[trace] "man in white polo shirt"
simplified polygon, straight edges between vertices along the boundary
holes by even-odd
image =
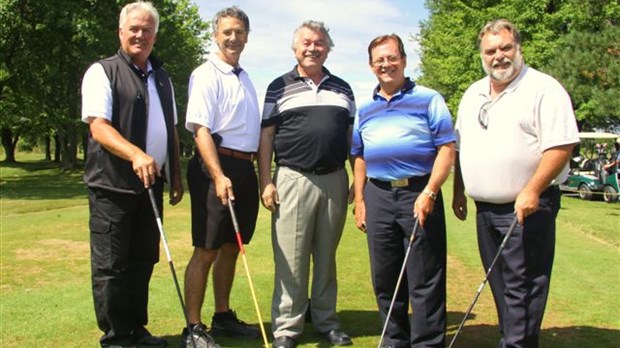
[[[489,278],[498,313],[501,338],[498,348],[538,347],[539,335],[547,298],[554,255],[555,235],[555,220],[560,207],[560,192],[557,185],[565,180],[568,172],[568,160],[575,145],[579,141],[577,127],[569,95],[555,79],[524,64],[519,33],[512,23],[503,19],[487,23],[479,33],[479,47],[483,67],[488,76],[472,84],[462,98],[455,127],[457,138],[457,155],[454,185],[453,209],[458,219],[465,220],[467,213],[465,191],[475,201],[479,250],[484,268],[488,269],[499,248],[501,242],[516,215],[519,223],[508,240]]]
[[[229,201],[234,201],[243,243],[248,244],[252,237],[258,212],[258,186],[253,164],[259,141],[261,116],[259,111],[256,93],[248,75],[239,65],[240,56],[247,42],[250,27],[247,15],[236,6],[220,10],[213,19],[214,35],[219,51],[209,56],[208,61],[195,69],[190,78],[186,128],[194,134],[197,152],[188,165],[187,176],[191,199],[192,219],[192,240],[194,252],[188,264],[185,276],[185,293],[188,319],[198,347],[219,347],[208,333],[201,319],[201,309],[204,299],[208,274],[213,264],[213,287],[215,306],[211,324],[211,334],[255,338],[260,336],[259,331],[238,319],[229,302],[239,248],[236,242],[236,235],[228,208]],[[183,330],[181,346],[193,347],[188,330]]]

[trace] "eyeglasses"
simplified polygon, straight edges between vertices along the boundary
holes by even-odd
[[[486,130],[488,126],[489,119],[488,110],[490,107],[492,103],[493,102],[489,100],[482,104],[479,111],[478,120],[481,127]]]
[[[381,66],[387,62],[391,64],[396,64],[402,58],[399,56],[387,56],[389,57],[376,58],[378,59],[372,61],[373,66],[379,67],[380,66]]]

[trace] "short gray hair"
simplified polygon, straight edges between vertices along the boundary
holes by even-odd
[[[521,46],[521,37],[520,33],[516,27],[513,23],[505,19],[498,19],[491,21],[487,22],[484,27],[480,31],[478,37],[478,48],[480,49],[481,42],[484,36],[489,33],[498,33],[503,30],[510,32],[513,36],[516,46]]]
[[[218,24],[221,19],[228,17],[232,17],[236,18],[244,23],[245,29],[249,34],[250,27],[249,19],[246,13],[242,10],[236,6],[226,8],[222,9],[216,13],[212,21],[213,34],[217,34],[218,30]]]
[[[159,23],[159,16],[158,12],[152,4],[151,2],[139,1],[135,1],[137,2],[130,3],[124,6],[121,11],[119,18],[119,28],[122,28],[126,21],[129,14],[135,11],[140,11],[144,13],[148,13],[155,23],[155,33],[159,32],[158,31]]]
[[[316,32],[324,34],[327,40],[327,44],[330,51],[334,45],[333,41],[329,33],[329,29],[324,25],[324,22],[311,20],[304,21],[295,31],[291,48],[295,51],[298,41],[298,35],[299,31],[303,28],[307,28],[316,33]]]

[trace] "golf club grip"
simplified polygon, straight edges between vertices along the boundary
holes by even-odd
[[[161,219],[161,217],[159,213],[159,209],[158,209],[155,197],[153,190],[150,186],[148,189],[147,189],[150,200],[155,216],[157,219]]]
[[[233,225],[235,232],[239,232],[239,228],[236,216],[234,209],[232,200],[229,199],[228,204],[229,209]]]
[[[229,200],[228,204],[232,221],[235,232],[237,242],[239,249],[242,254],[245,254],[242,237],[240,233],[240,232],[236,216],[233,205],[233,201]]]

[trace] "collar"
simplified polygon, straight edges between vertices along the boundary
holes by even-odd
[[[163,66],[163,62],[155,57],[151,54],[148,58],[147,63],[147,69],[149,74],[152,71],[157,70],[161,67]],[[119,56],[132,67],[137,68],[133,63],[131,57],[127,54],[121,49],[119,49],[117,53],[118,57]]]
[[[286,76],[292,80],[306,81],[305,80],[307,77],[300,76],[300,75],[297,69],[298,65],[295,65],[291,71]],[[331,77],[331,74],[327,68],[323,67],[322,66],[322,70],[324,74],[323,80],[322,78],[321,83]]]
[[[154,73],[156,69],[159,69],[163,64],[163,62],[150,55],[147,61],[147,73],[143,72],[139,67],[134,64],[130,56],[125,53],[121,48],[117,53],[118,56],[125,61],[135,74],[142,78],[145,83],[150,75]]]
[[[511,93],[517,90],[519,86],[521,81],[527,72],[529,66],[524,63],[523,67],[519,73],[509,84],[504,90],[501,94]],[[487,76],[481,80],[481,84],[478,87],[478,94],[486,97],[490,99],[490,78],[487,74]]]
[[[237,68],[241,68],[241,66],[234,67],[227,63],[222,60],[217,54],[218,53],[213,53],[209,55],[208,60],[212,62],[213,65],[220,71],[224,74],[234,74],[234,70]]]
[[[416,85],[415,82],[408,77],[406,77],[404,83],[399,92],[393,95],[392,98],[408,92],[414,89]],[[379,92],[381,88],[380,84],[378,84],[373,91],[373,99],[376,99],[380,95],[382,99],[383,98],[379,93]]]

